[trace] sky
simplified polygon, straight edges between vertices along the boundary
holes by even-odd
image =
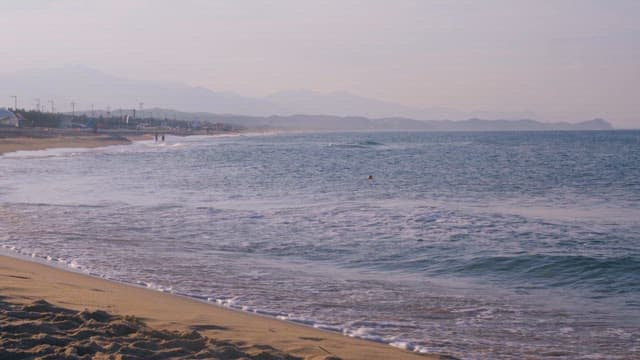
[[[250,96],[264,96],[278,91],[304,89],[322,92],[344,91],[371,98],[422,108],[445,107],[465,111],[531,112],[541,121],[578,121],[602,117],[621,127],[640,127],[640,1],[634,0],[393,0],[274,0],[270,1],[252,0],[113,0],[107,1],[75,0],[0,0],[2,27],[0,34],[0,73],[74,65],[89,66],[117,76],[142,80],[172,81]]]

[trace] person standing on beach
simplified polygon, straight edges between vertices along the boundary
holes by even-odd
[[[159,134],[155,133],[155,142],[158,142],[158,135]]]

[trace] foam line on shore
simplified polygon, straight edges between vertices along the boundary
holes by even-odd
[[[306,319],[296,317],[290,314],[285,314],[270,312],[239,305],[236,303],[237,299],[232,299],[205,298],[177,292],[170,289],[143,282],[138,283],[124,282],[110,278],[102,274],[96,274],[85,269],[73,261],[39,254],[26,252],[16,247],[2,244],[0,248],[6,254],[19,261],[25,261],[46,266],[52,266],[63,271],[93,278],[107,281],[121,286],[137,288],[145,291],[150,290],[157,295],[166,294],[171,296],[176,295],[182,298],[197,302],[212,308],[228,309],[236,313],[245,314],[258,317],[265,320],[254,320],[258,321],[276,321],[294,326],[302,325],[309,331],[318,331],[322,332],[308,338],[327,336],[331,334],[343,339],[339,342],[348,342],[347,338],[354,338],[359,341],[370,340],[365,342],[371,346],[377,343],[390,350],[396,348],[408,351],[407,352],[393,353],[394,358],[403,359],[412,354],[423,354],[429,352],[425,348],[413,346],[410,342],[394,339],[381,339],[374,334],[363,328],[349,329],[316,323]],[[380,357],[362,357],[375,359]]]

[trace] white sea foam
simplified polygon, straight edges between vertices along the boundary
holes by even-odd
[[[8,159],[27,159],[48,158],[52,158],[64,156],[71,156],[74,154],[83,153],[81,152],[93,151],[89,148],[51,148],[53,149],[37,150],[23,150],[14,152],[6,153],[0,156],[0,157]]]
[[[336,332],[343,332],[343,328],[339,326],[334,325],[330,325],[319,323],[315,323],[314,322],[313,327],[320,329]]]
[[[221,306],[232,308],[238,308],[237,302],[239,298],[240,297],[232,297],[234,298],[222,299],[224,298],[216,299],[216,303]]]
[[[409,342],[403,341],[396,341],[389,343],[389,345],[405,350],[409,351],[413,351],[415,347],[415,345]]]
[[[571,327],[562,327],[558,330],[562,333],[565,334],[573,333],[574,331],[575,330]]]
[[[355,328],[347,328],[343,329],[343,334],[350,337],[354,337],[368,340],[378,342],[383,342],[383,337],[377,334],[375,329],[370,327],[357,327]]]

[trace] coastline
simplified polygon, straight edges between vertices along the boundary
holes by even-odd
[[[164,131],[116,130],[102,130],[97,134],[87,130],[67,129],[56,129],[38,128],[32,129],[10,128],[0,128],[0,156],[9,153],[20,151],[34,151],[58,148],[96,148],[114,145],[127,145],[135,141],[154,140],[154,133],[177,136],[208,136],[265,134],[261,132],[248,132],[244,131],[220,132],[178,131],[174,130]]]
[[[6,255],[0,255],[0,296],[8,302],[25,305],[42,299],[53,305],[77,311],[90,310],[103,310],[115,315],[132,315],[143,320],[147,325],[155,329],[175,331],[197,331],[205,336],[234,344],[247,353],[256,352],[266,346],[290,355],[307,359],[435,359],[445,358],[437,355],[425,355],[406,351],[387,345],[350,337],[344,335],[259,315],[226,308],[181,296],[115,282]]]
[[[134,141],[152,138],[150,134],[138,133],[114,132],[103,132],[96,134],[84,131],[50,129],[42,130],[23,130],[19,131],[14,129],[8,130],[0,130],[0,156],[7,153],[22,151],[28,151],[43,150],[55,148],[94,148],[115,145],[124,145],[129,144]]]

